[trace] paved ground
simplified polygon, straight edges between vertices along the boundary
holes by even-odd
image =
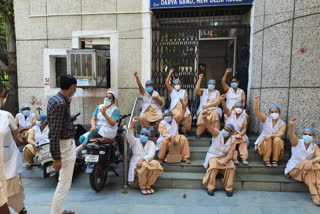
[[[189,189],[158,189],[155,194],[146,196],[140,194],[138,190],[129,188],[128,193],[124,193],[121,188],[122,180],[118,177],[111,176],[108,183],[102,192],[98,193],[94,192],[90,187],[87,175],[82,175],[73,182],[71,190],[68,194],[65,203],[65,208],[70,209],[74,209],[79,214],[103,214],[108,213],[113,214],[124,213],[133,214],[137,213],[142,214],[146,213],[157,214],[163,213],[168,214],[176,214],[180,213],[187,214],[218,213],[225,214],[229,213],[260,214],[278,214],[288,213],[293,214],[316,213],[320,213],[320,207],[313,206],[308,193],[283,193],[244,191],[237,191],[232,198],[227,198],[223,191],[217,192],[214,197],[208,196],[205,190]],[[25,187],[26,199],[26,206],[30,214],[49,214],[51,201],[55,188],[56,182],[53,178],[47,179],[43,179],[37,176],[38,172],[34,173],[27,172],[23,174],[23,182]],[[186,197],[182,197],[185,193]]]

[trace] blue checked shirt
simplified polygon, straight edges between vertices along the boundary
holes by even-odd
[[[48,102],[47,109],[48,122],[49,128],[50,150],[51,155],[54,160],[61,160],[60,144],[60,140],[67,139],[74,139],[75,131],[72,124],[70,112],[70,102],[67,97],[60,93],[58,94],[50,98]]]

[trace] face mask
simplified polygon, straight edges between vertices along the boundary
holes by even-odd
[[[28,116],[32,115],[31,114],[31,110],[26,110],[22,111],[22,114],[27,117]]]
[[[36,121],[36,126],[40,127],[41,125],[41,121]]]
[[[313,137],[308,135],[303,135],[303,138],[304,142],[308,144],[313,141]]]
[[[232,88],[237,88],[238,87],[238,83],[236,82],[232,82],[231,85]]]
[[[153,91],[153,88],[151,87],[147,87],[146,90],[149,94],[150,93]]]
[[[215,89],[215,85],[209,84],[208,87],[209,90],[214,90]]]
[[[235,112],[238,114],[242,113],[243,109],[242,111],[242,108],[235,108]]]
[[[172,119],[171,116],[165,116],[164,119],[167,123],[171,122]]]
[[[76,91],[75,91],[69,96],[72,97],[75,95]]]
[[[229,136],[229,132],[228,132],[224,129],[220,132],[223,137],[228,137]]]
[[[141,142],[144,143],[148,141],[148,137],[144,135],[140,135],[140,137],[139,137]]]
[[[277,113],[272,113],[271,115],[272,119],[278,119],[279,118],[279,114]]]
[[[104,98],[104,107],[110,106],[111,104],[111,100],[108,98]]]
[[[178,91],[180,89],[180,85],[174,85],[174,89]]]

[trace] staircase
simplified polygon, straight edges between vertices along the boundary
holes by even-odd
[[[286,151],[282,159],[279,163],[279,167],[275,168],[268,168],[264,166],[262,158],[254,149],[254,143],[257,137],[253,135],[249,136],[250,143],[248,160],[249,164],[248,166],[240,165],[236,166],[236,172],[234,186],[234,190],[268,191],[281,192],[304,192],[308,191],[307,186],[303,183],[295,181],[284,176],[284,170],[286,163],[290,157],[288,151]],[[206,154],[211,144],[211,137],[208,135],[197,140],[194,135],[188,137],[192,164],[176,163],[172,164],[165,163],[163,164],[164,172],[162,176],[156,182],[155,187],[162,188],[203,188],[202,179],[205,174],[205,170],[202,164],[203,164]],[[218,179],[216,189],[220,190],[224,189],[223,185]]]

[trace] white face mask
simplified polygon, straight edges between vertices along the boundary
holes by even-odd
[[[271,116],[272,120],[273,118],[274,120],[279,118],[279,114],[277,113],[272,113]]]
[[[111,103],[110,99],[106,98],[104,100],[104,107],[107,107],[111,105]]]
[[[178,91],[180,89],[180,85],[174,85],[174,89]]]
[[[242,111],[242,108],[235,108],[235,112],[238,114],[242,113],[243,109]]]

